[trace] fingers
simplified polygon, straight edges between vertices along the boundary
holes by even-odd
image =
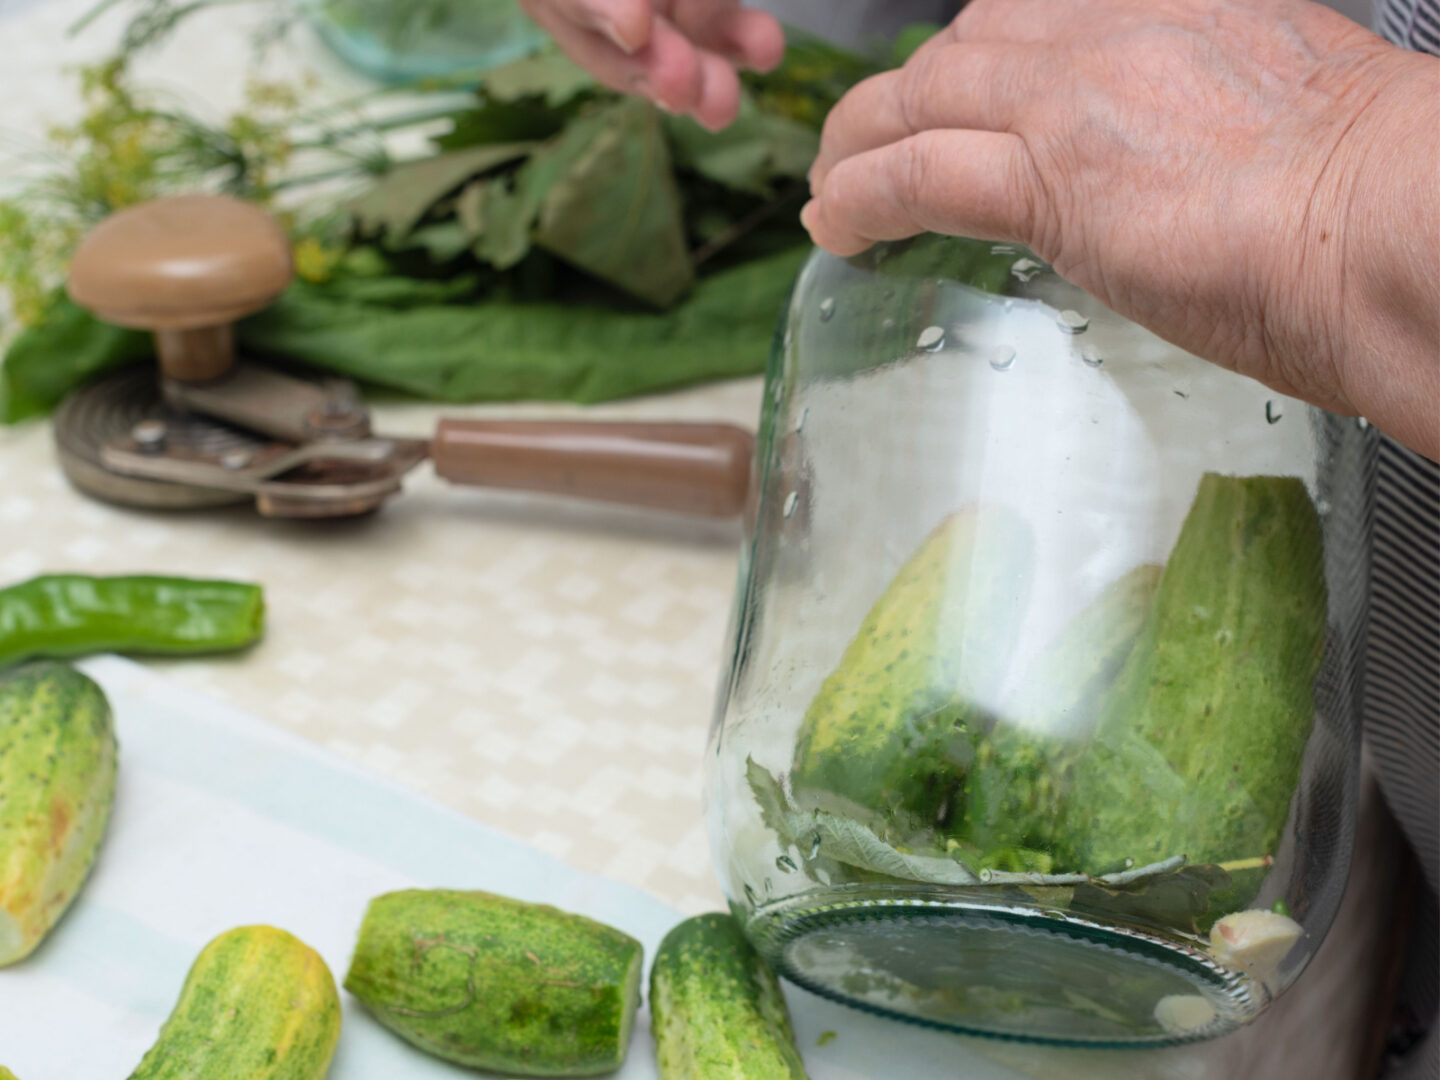
[[[679,7],[672,16],[676,26],[698,45],[730,60],[737,66],[763,72],[772,70],[782,61],[785,45],[784,32],[776,18],[768,13],[728,3],[717,6],[713,3],[702,3],[698,7],[693,4]]]
[[[866,79],[851,89],[827,117],[819,153],[811,172],[812,190],[819,190],[831,168],[844,159],[932,129],[1009,130],[1027,103],[1043,91],[1043,81],[1038,77],[1039,55],[1036,50],[1012,46],[953,43],[917,53],[903,68]]]
[[[522,0],[527,12],[572,60],[592,73],[603,84],[618,91],[640,94],[670,112],[689,114],[712,130],[725,126],[738,114],[740,85],[731,60],[692,41],[666,17],[654,14],[649,0]],[[773,18],[737,19],[733,10],[712,21],[712,39],[723,43],[727,53],[757,64],[772,62],[783,49],[783,36]],[[634,30],[636,12],[648,20],[643,33]]]
[[[733,66],[729,61],[709,52],[701,52],[700,57],[701,85],[698,103],[690,112],[697,121],[711,131],[716,131],[726,126],[738,115],[741,91],[739,78]]]
[[[802,220],[817,245],[843,257],[856,254],[878,241],[899,239],[929,231],[987,239],[1029,241],[1044,210],[1044,191],[1023,140],[1014,134],[978,131],[932,130],[842,160],[830,172],[818,192],[802,212]]]
[[[649,44],[654,12],[650,0],[520,0],[530,17],[554,35],[554,31],[546,22],[564,22],[576,29],[599,34],[624,54],[633,54]]]

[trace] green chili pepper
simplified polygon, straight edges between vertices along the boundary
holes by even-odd
[[[189,654],[240,649],[260,639],[264,629],[263,589],[254,584],[151,576],[97,577],[61,574],[41,576],[0,590],[0,667],[35,657],[63,658],[105,651],[147,654]]]

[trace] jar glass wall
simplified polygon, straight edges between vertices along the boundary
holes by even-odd
[[[866,1009],[963,1031],[1040,1041],[1101,1045],[1165,1044],[1218,1035],[1252,1019],[1299,975],[1332,921],[1348,875],[1359,759],[1351,658],[1360,612],[1362,425],[1313,409],[1187,354],[1110,311],[1018,247],[925,236],[845,261],[817,253],[801,276],[769,370],[760,441],[758,504],[746,546],[708,761],[708,814],[722,884],[753,939],[782,973],[812,990]]]

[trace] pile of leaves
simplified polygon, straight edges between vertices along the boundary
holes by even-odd
[[[449,402],[530,398],[593,402],[762,370],[776,319],[809,246],[797,217],[824,116],[850,85],[885,65],[797,35],[780,70],[746,77],[740,118],[719,134],[603,88],[553,49],[471,79],[458,108],[454,83],[430,86],[436,106],[376,124],[341,109],[308,114],[276,88],[259,90],[245,113],[216,128],[152,102],[129,84],[125,56],[86,77],[90,109],[78,127],[56,134],[68,165],[0,204],[0,283],[26,327],[12,343],[0,368],[0,422],[43,413],[84,378],[149,356],[146,335],[106,326],[68,302],[58,288],[65,260],[88,225],[124,205],[178,190],[221,190],[287,208],[282,215],[294,237],[299,278],[274,306],[238,325],[239,344],[250,354],[344,373],[373,385]],[[410,123],[439,126],[428,155],[397,163],[384,148],[383,130]],[[296,176],[294,159],[326,153],[332,167]],[[891,62],[923,40],[922,30],[904,35]],[[303,188],[325,180],[307,200]],[[48,258],[27,256],[48,244]]]

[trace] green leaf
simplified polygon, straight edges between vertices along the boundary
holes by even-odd
[[[151,334],[104,324],[60,294],[42,321],[22,331],[12,342],[0,366],[0,422],[10,423],[49,412],[74,386],[91,377],[154,356]]]
[[[706,276],[681,303],[664,312],[625,310],[601,304],[519,302],[498,294],[469,305],[424,303],[400,310],[330,296],[325,285],[295,284],[274,306],[239,324],[239,343],[249,351],[336,371],[367,382],[434,400],[455,402],[536,399],[596,402],[684,386],[706,380],[752,374],[764,369],[776,321],[809,248],[799,247]]]
[[[813,813],[815,830],[821,838],[820,853],[846,865],[896,879],[941,885],[970,886],[979,884],[979,878],[956,858],[934,855],[918,855],[902,851],[886,843],[865,825],[844,816],[818,811]]]
[[[487,209],[489,180],[477,180],[465,185],[455,200],[456,223],[471,244],[484,233],[488,217]]]
[[[597,87],[592,77],[556,51],[546,51],[495,69],[486,75],[477,90],[477,100],[473,108],[455,114],[450,131],[432,140],[441,148],[451,150],[482,144],[547,139],[558,133]]]
[[[979,879],[958,857],[916,854],[900,850],[882,839],[866,825],[849,817],[824,811],[802,811],[791,806],[780,781],[752,759],[747,759],[747,780],[760,807],[762,819],[785,847],[797,846],[808,858],[821,857],[864,871],[893,879],[943,885],[972,886],[979,884]]]
[[[444,154],[394,168],[379,179],[353,201],[351,208],[362,234],[384,233],[396,240],[414,228],[436,202],[470,178],[525,156],[534,148],[531,142],[479,146]]]
[[[694,282],[687,249],[680,200],[657,110],[639,99],[627,99],[579,117],[555,140],[533,156],[516,182],[529,199],[540,198],[540,212],[533,236],[534,243],[586,272],[656,306],[666,308]]]
[[[405,238],[405,246],[419,248],[424,251],[431,262],[438,264],[448,263],[470,248],[473,241],[459,220],[447,219],[424,225],[411,231]]]
[[[773,832],[785,847],[800,845],[803,839],[795,827],[796,810],[790,805],[780,780],[752,758],[747,756],[746,769],[747,782],[760,809],[763,824]]]
[[[566,105],[583,92],[593,89],[596,85],[594,78],[554,48],[531,55],[494,69],[486,74],[481,84],[484,93],[494,100],[507,103],[530,97],[542,98],[545,105],[553,109]]]
[[[775,180],[804,178],[818,151],[819,135],[813,128],[784,116],[762,112],[747,98],[736,121],[720,132],[712,133],[688,117],[674,116],[665,119],[676,167],[693,171],[704,177],[733,189],[765,197],[770,196]]]
[[[472,249],[476,257],[502,270],[515,266],[529,253],[531,245],[531,230],[540,210],[533,183],[534,174],[523,170],[515,176],[502,176],[476,181],[466,187],[456,201],[456,211],[460,224],[472,241]]]
[[[388,273],[383,275],[339,275],[323,286],[326,295],[333,300],[376,308],[408,309],[423,305],[448,304],[474,294],[479,282],[478,275],[473,274],[437,279],[416,278]]]
[[[476,278],[430,281],[374,272],[377,256],[363,248],[354,253],[367,274],[347,273],[320,284],[296,282],[273,307],[238,324],[239,344],[251,353],[335,371],[371,384],[434,400],[460,402],[538,399],[591,403],[682,387],[703,381],[756,374],[764,369],[777,319],[809,248],[802,246],[705,277],[684,301],[667,312],[628,311],[598,304],[522,303],[498,295],[465,306],[451,302],[474,291]],[[43,322],[23,332],[11,346],[0,369],[0,422],[12,422],[49,411],[68,393],[90,377],[132,363],[149,361],[153,354],[149,334],[108,326],[62,297]]]

